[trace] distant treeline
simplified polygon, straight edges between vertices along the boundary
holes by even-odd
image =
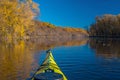
[[[101,16],[97,16],[96,18],[96,22],[91,25],[89,31],[89,35],[93,37],[113,37],[111,38],[116,37],[114,38],[119,37],[120,37],[120,14],[118,15],[113,15],[108,14]]]
[[[51,38],[57,38],[57,39],[61,37],[62,38],[69,38],[76,37],[80,38],[80,36],[84,36],[84,37],[88,36],[88,34],[86,30],[78,28],[66,27],[56,26],[52,24],[47,22],[43,22],[35,20],[34,23],[36,24],[33,26],[35,30],[33,32],[29,32],[27,33],[30,38],[32,37],[32,38],[44,36],[44,37],[47,36],[51,36]]]

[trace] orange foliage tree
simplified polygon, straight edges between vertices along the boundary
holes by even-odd
[[[38,6],[36,3],[31,0],[0,0],[0,25],[1,23],[0,28],[0,36],[3,37],[10,39],[17,38],[24,38],[26,35],[28,30],[31,30],[34,28],[31,29],[31,25],[34,25],[33,20],[35,16],[36,16],[39,11]]]

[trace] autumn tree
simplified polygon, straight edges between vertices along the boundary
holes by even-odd
[[[17,38],[24,38],[29,30],[33,30],[33,26],[31,29],[31,25],[34,25],[33,20],[35,16],[36,16],[39,11],[38,6],[36,3],[31,0],[0,0],[0,25],[1,23],[0,28],[0,36],[8,39]]]
[[[101,16],[97,16],[96,18],[96,22],[94,23],[90,26],[90,31],[89,29],[90,36],[105,37],[119,37],[120,35],[120,15],[115,15],[108,14]]]

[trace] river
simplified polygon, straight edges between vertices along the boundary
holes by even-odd
[[[73,40],[61,42],[51,42],[43,43],[39,41],[38,40],[36,44],[36,41],[27,41],[27,43],[23,41],[16,42],[14,43],[4,42],[0,43],[0,79],[3,80],[27,80],[32,76],[44,59],[46,55],[46,50],[50,49],[51,48],[55,60],[61,69],[68,79],[69,80],[120,80],[120,41],[119,39],[115,40],[109,39],[88,39],[82,40],[84,39],[80,40]]]

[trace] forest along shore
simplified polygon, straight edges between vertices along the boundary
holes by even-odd
[[[69,28],[57,27],[52,24],[45,22],[43,22],[35,21],[34,30],[33,32],[29,32],[27,33],[27,37],[30,39],[34,39],[43,38],[57,40],[64,40],[69,39],[67,40],[75,39],[79,39],[88,37],[88,35],[87,31],[79,28]]]
[[[98,16],[97,15],[95,22],[92,24],[91,24],[90,28],[88,32],[89,32],[90,37],[97,38],[120,38],[120,14],[116,15],[108,14],[104,14],[106,15]]]

